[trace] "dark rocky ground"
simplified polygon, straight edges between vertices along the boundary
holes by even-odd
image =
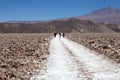
[[[102,34],[98,33],[92,33],[86,34],[88,33],[79,34],[75,33],[73,34],[67,34],[67,37],[72,40],[81,44],[87,47],[92,50],[97,51],[97,52],[106,56],[112,60],[117,61],[115,62],[120,63],[120,34],[118,33],[100,33]]]
[[[29,80],[30,76],[35,72],[35,70],[41,67],[42,67],[42,63],[41,62],[46,59],[49,53],[48,51],[50,38],[51,38],[49,34],[0,34],[0,80]]]

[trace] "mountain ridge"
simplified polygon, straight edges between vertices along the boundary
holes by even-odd
[[[80,17],[72,17],[59,19],[46,21],[40,21],[42,20],[34,21],[19,21],[13,20],[15,21],[9,21],[1,23],[0,24],[0,33],[47,33],[60,32],[73,33],[71,32],[78,33],[116,33],[120,32],[120,25],[117,24],[120,24],[120,9],[116,9],[111,7],[107,7],[107,8],[100,9]]]
[[[111,7],[112,6],[108,6],[108,7],[96,10],[84,15],[80,16],[72,16],[74,17],[70,16],[72,17],[62,18],[51,20],[41,20],[33,21],[35,20],[31,21],[24,21],[14,20],[10,21],[0,22],[1,23],[32,23],[30,24],[35,23],[44,23],[56,20],[67,20],[71,18],[74,18],[82,20],[89,20],[96,23],[103,23],[116,24],[120,24],[120,9]]]
[[[77,19],[88,20],[92,21],[96,23],[103,23],[116,24],[120,24],[120,9],[115,8],[111,7],[105,7],[107,8],[103,8],[92,12],[82,16],[78,17],[76,17]]]
[[[93,21],[85,20],[80,20],[75,18],[71,18],[67,20],[56,20],[44,23],[35,23],[31,24],[21,23],[0,23],[0,33],[49,33],[58,32],[73,33],[73,32],[76,33],[112,33],[110,32],[114,33],[113,32],[117,33],[115,32],[120,32],[120,27],[118,25],[114,24],[103,24],[105,23],[98,24],[91,22]]]

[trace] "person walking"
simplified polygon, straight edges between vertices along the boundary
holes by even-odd
[[[54,33],[54,37],[56,37],[57,33]]]
[[[63,39],[65,37],[65,33],[63,33]]]

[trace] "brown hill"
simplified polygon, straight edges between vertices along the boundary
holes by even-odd
[[[119,26],[110,24],[108,25],[100,23],[102,24],[96,24],[90,21],[86,20],[81,20],[73,18],[66,20],[56,20],[43,23],[32,23],[34,24],[29,23],[25,24],[27,23],[0,23],[0,33],[44,33],[59,32],[65,32],[69,33],[73,32],[88,33],[97,33],[112,32],[120,32],[120,30]]]

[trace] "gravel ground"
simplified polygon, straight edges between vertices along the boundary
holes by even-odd
[[[36,71],[37,69],[41,69],[44,65],[44,62],[47,58],[49,54],[49,43],[53,36],[53,34],[0,34],[0,80],[29,80],[31,75],[32,75],[37,72]],[[117,61],[115,62],[120,63],[120,34],[115,34],[117,33],[111,34],[98,34],[94,33],[88,34],[82,33],[84,34],[73,33],[69,33],[71,34],[66,34],[66,37],[89,48],[90,49],[96,51],[101,54],[105,55],[112,60]]]
[[[49,35],[51,34],[0,34],[0,80],[29,80],[30,76],[34,73],[36,69],[38,69],[43,66],[42,65],[43,60],[47,60],[46,59],[49,53],[48,50],[49,46],[49,42],[52,37],[52,36]]]
[[[120,34],[118,33],[100,33],[102,34],[98,33],[88,33],[90,34],[86,33],[81,34],[75,33],[71,34],[67,34],[67,37],[72,40],[81,44],[91,49],[92,50],[97,51],[97,52],[106,56],[112,60],[117,61],[115,62],[120,63]]]

